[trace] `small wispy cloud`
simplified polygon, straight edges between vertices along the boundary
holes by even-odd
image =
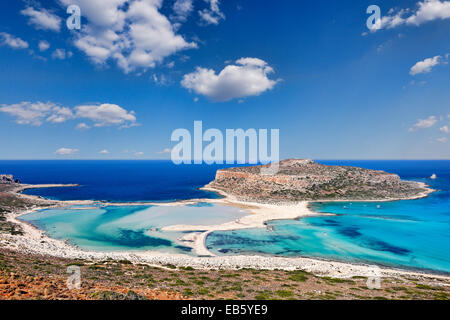
[[[450,133],[450,128],[446,125],[440,128],[441,133],[442,132],[447,134]]]
[[[420,119],[408,130],[411,132],[417,131],[417,130],[429,128],[433,126],[437,121],[437,119],[435,116],[431,116],[425,119]]]
[[[171,148],[166,148],[161,151],[155,152],[158,154],[170,154],[172,150]]]
[[[19,12],[23,15],[29,17],[29,24],[34,26],[37,29],[48,30],[52,31],[59,32],[61,28],[61,18],[45,9],[35,9],[30,6],[25,9]]]
[[[0,32],[0,45],[3,46],[8,46],[14,49],[25,49],[29,47],[29,44],[25,41],[18,37],[16,37],[8,33],[4,32]]]
[[[67,51],[67,53],[65,49],[57,49],[52,53],[52,57],[53,59],[66,60],[64,59],[72,57],[73,53],[71,51]]]
[[[100,151],[99,150],[99,154],[105,155],[109,154],[109,151],[105,149]]]
[[[184,22],[186,21],[188,17],[194,9],[193,4],[193,0],[176,0],[174,3],[172,9],[173,7],[174,14],[172,17],[175,21]]]
[[[161,86],[165,86],[169,84],[170,82],[166,75],[162,74],[159,75],[153,74],[152,77],[153,82],[158,85]]]
[[[198,13],[203,23],[207,25],[211,24],[216,25],[218,25],[220,20],[225,19],[225,16],[221,11],[219,7],[220,3],[219,0],[205,0],[209,5],[209,7],[199,11]]]
[[[55,151],[55,154],[60,155],[74,155],[78,153],[80,151],[77,149],[67,148],[63,147]]]
[[[86,123],[79,123],[76,127],[77,130],[85,130],[90,129],[90,125],[89,127]]]
[[[40,51],[43,52],[41,51],[45,51],[50,48],[50,43],[44,40],[41,40],[38,45]]]

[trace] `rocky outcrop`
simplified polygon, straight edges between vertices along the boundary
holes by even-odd
[[[279,171],[273,175],[267,175],[261,174],[261,168],[266,166],[242,167],[218,170],[214,181],[210,183],[207,187],[218,189],[236,197],[241,200],[265,202],[289,202],[307,200],[373,200],[406,199],[422,196],[431,191],[421,183],[409,181],[402,181],[398,175],[379,171],[347,166],[329,166],[320,164],[308,159],[288,159],[279,162]]]
[[[12,184],[19,183],[21,182],[17,179],[15,179],[13,175],[5,174],[0,174],[0,184]]]

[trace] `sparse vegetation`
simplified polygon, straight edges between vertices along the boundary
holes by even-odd
[[[298,271],[291,272],[293,273],[289,276],[289,280],[295,281],[298,282],[303,282],[307,280],[308,279],[307,274],[309,274],[303,271],[299,270]]]
[[[209,271],[186,268],[151,267],[147,265],[127,263],[112,260],[98,261],[71,260],[59,258],[26,255],[0,248],[0,281],[11,281],[11,273],[16,281],[33,284],[35,278],[42,282],[50,283],[62,278],[60,289],[45,297],[42,293],[34,298],[44,299],[69,297],[71,293],[65,291],[66,267],[75,265],[80,267],[83,281],[86,291],[79,299],[125,299],[130,289],[140,296],[151,297],[146,295],[156,291],[160,296],[171,292],[171,297],[207,299],[256,299],[260,300],[283,299],[365,299],[369,300],[388,299],[439,299],[448,300],[450,292],[450,281],[441,280],[442,286],[430,285],[423,277],[409,278],[383,279],[382,290],[371,290],[366,287],[366,277],[354,277],[350,279],[343,279],[317,276],[301,270],[292,271],[243,269],[238,271],[214,270]],[[5,298],[5,286],[0,286],[0,297]],[[27,285],[23,285],[22,291],[29,295],[31,290],[27,289]],[[22,297],[17,290],[17,298]]]

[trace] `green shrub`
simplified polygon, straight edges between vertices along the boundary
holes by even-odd
[[[288,298],[293,296],[295,294],[292,291],[288,290],[279,290],[275,292],[277,295],[283,298]]]
[[[308,279],[307,274],[306,272],[299,270],[297,271],[292,272],[290,276],[289,275],[289,280],[295,281],[298,282],[304,282]]]

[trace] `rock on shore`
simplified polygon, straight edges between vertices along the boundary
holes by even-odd
[[[0,184],[12,184],[19,183],[21,182],[17,179],[15,179],[13,175],[7,174],[0,174]]]

